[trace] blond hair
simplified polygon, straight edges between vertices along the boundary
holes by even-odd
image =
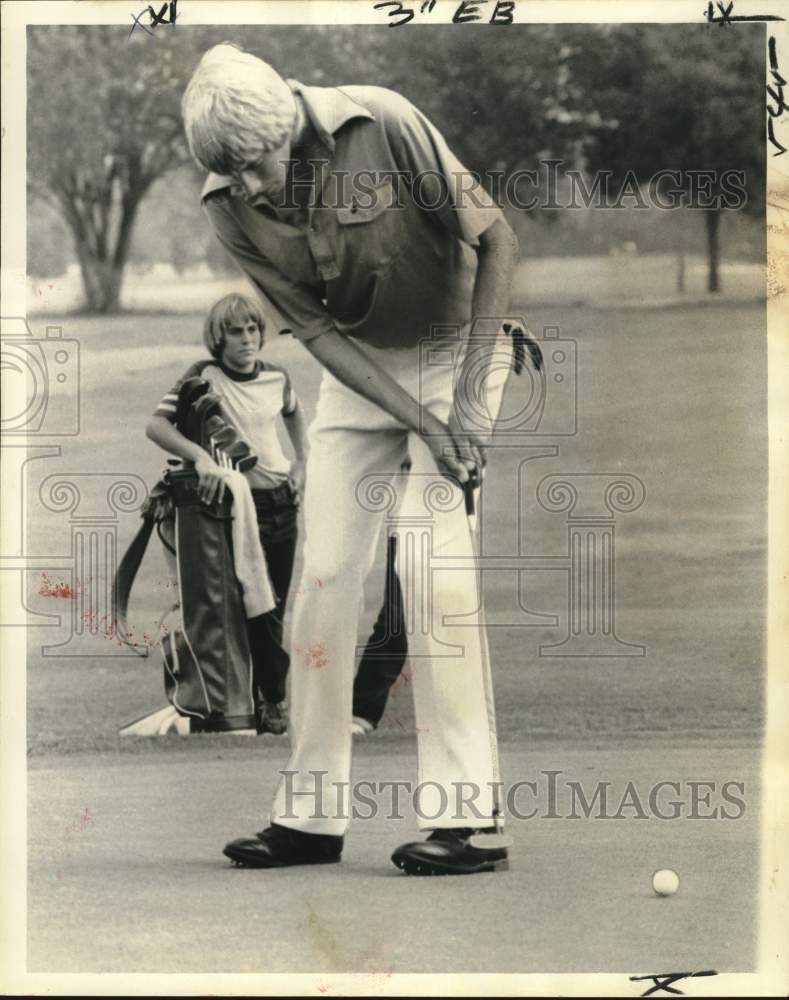
[[[204,54],[193,74],[182,99],[182,111],[186,136],[192,156],[207,170],[222,174],[233,174],[245,165],[256,161],[264,154],[281,148],[292,131],[296,115],[296,101],[288,85],[269,64],[229,43],[223,43],[213,47]]]
[[[260,342],[258,348],[262,347],[265,329],[265,320],[261,309],[256,302],[240,294],[233,293],[223,297],[215,303],[209,312],[204,323],[203,338],[206,347],[214,359],[221,361],[227,330],[233,326],[242,326],[249,321],[257,323],[260,333]]]

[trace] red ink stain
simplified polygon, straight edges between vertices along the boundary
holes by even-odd
[[[120,637],[121,633],[120,625],[117,619],[111,619],[108,613],[102,614],[90,609],[80,615],[80,620],[87,625],[87,631],[92,635],[114,641],[119,646],[125,645]],[[38,594],[43,597],[75,600],[83,594],[84,589],[79,579],[73,586],[61,579],[51,578],[46,572],[42,572]],[[131,627],[127,627],[125,635],[132,643],[153,648],[158,646],[159,640],[146,632],[138,633]]]
[[[88,625],[88,631],[95,636],[111,640],[121,648],[125,642],[119,637],[121,633],[120,624],[117,619],[110,619],[109,613],[100,616],[95,612],[88,611],[81,616],[83,621]],[[159,640],[151,636],[146,632],[138,633],[128,625],[124,634],[126,639],[134,645],[144,645],[152,649],[159,645]]]
[[[325,647],[323,643],[316,643],[311,646],[309,651],[312,659],[311,665],[316,668],[322,668],[327,664],[328,660],[325,655]]]
[[[64,840],[67,844],[70,840],[72,834],[83,832],[87,827],[96,825],[94,819],[90,811],[89,807],[85,807],[82,813],[74,820],[65,827],[64,834]]]
[[[297,644],[294,644],[295,651],[304,657],[304,661],[306,666],[320,669],[328,663],[325,646],[323,642],[314,642],[308,647],[303,647]]]
[[[41,573],[42,580],[38,592],[39,596],[46,597],[69,599],[74,599],[76,596],[76,590],[63,580],[52,580],[45,571]]]

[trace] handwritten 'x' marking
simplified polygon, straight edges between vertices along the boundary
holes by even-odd
[[[661,990],[671,994],[684,995],[682,991],[674,988],[672,984],[686,978],[713,976],[718,974],[713,970],[707,970],[696,972],[684,972],[635,976],[629,977],[631,981],[641,981],[650,980],[654,983],[640,996],[647,997]]]
[[[142,23],[140,19],[151,9],[147,8],[138,15],[131,13],[130,16],[133,21],[129,34],[130,37],[136,27],[139,27],[149,35],[153,36],[154,32],[149,27]]]

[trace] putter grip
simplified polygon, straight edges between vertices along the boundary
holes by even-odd
[[[474,486],[472,481],[468,480],[463,486],[464,490],[466,514],[470,517],[474,515],[475,511]]]

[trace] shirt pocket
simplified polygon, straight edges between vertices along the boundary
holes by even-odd
[[[377,270],[384,268],[404,251],[407,236],[406,209],[398,203],[391,177],[380,183],[350,196],[349,203],[337,208],[336,213],[343,260],[352,273],[360,266]]]
[[[350,204],[338,208],[337,213],[338,220],[341,225],[357,225],[370,223],[394,206],[395,198],[391,177],[377,185],[351,196]]]

